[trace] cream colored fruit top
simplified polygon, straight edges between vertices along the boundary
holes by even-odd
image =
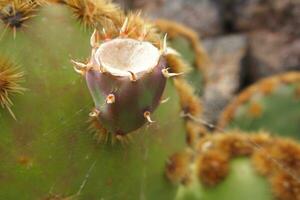
[[[152,45],[151,43],[127,38],[119,38],[110,40],[100,45],[95,54],[95,59],[98,65],[102,67],[105,71],[109,72],[114,75],[119,76],[128,76],[130,75],[129,71],[133,73],[146,72],[150,70],[155,67],[158,63],[160,56],[159,49]]]

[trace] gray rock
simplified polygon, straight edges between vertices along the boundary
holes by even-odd
[[[294,28],[300,26],[300,0],[229,0],[226,2],[230,4],[228,7],[231,14],[232,19],[235,29],[240,30],[251,30],[261,28],[267,28],[270,30],[280,30],[289,32],[294,34],[300,36],[300,32],[299,28]]]
[[[247,46],[247,38],[243,35],[231,35],[227,36],[204,40],[204,45],[211,59],[212,63],[208,70],[208,81],[205,87],[203,99],[205,111],[205,117],[208,121],[212,123],[216,122],[219,114],[227,103],[232,98],[239,87],[239,77],[241,68],[241,64],[246,52]]]
[[[218,6],[210,0],[153,0],[149,1],[143,0],[132,0],[130,1],[132,8],[138,9],[142,9],[146,15],[150,16],[154,18],[165,18],[179,22],[184,24],[192,28],[196,31],[203,36],[210,36],[218,34],[222,31],[222,23],[219,12]]]
[[[266,31],[256,31],[249,34],[250,52],[250,61],[249,66],[252,70],[252,79],[256,80],[263,77],[282,72],[290,70],[300,70],[300,38],[291,38],[291,36],[280,32],[273,32],[264,30]]]

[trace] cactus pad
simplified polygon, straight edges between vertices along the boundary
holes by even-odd
[[[170,97],[169,101],[157,107],[156,112],[151,116],[155,123],[148,124],[130,133],[128,144],[117,143],[113,144],[100,140],[94,140],[91,133],[98,139],[102,124],[96,122],[88,116],[94,105],[89,89],[86,83],[87,75],[98,75],[86,70],[86,76],[78,76],[72,67],[70,59],[85,60],[90,53],[90,29],[83,30],[82,27],[72,15],[72,11],[67,6],[50,4],[36,7],[35,16],[26,21],[26,25],[17,29],[15,38],[12,29],[6,29],[6,23],[0,23],[1,36],[0,54],[6,56],[14,63],[18,63],[20,67],[16,72],[20,76],[19,71],[24,71],[25,82],[20,85],[26,89],[23,95],[17,95],[9,96],[13,104],[12,108],[17,120],[13,119],[7,110],[1,108],[0,115],[1,138],[0,143],[0,177],[0,196],[4,199],[21,199],[25,200],[40,199],[66,199],[77,200],[84,199],[95,200],[100,198],[107,199],[173,199],[176,192],[176,187],[168,182],[162,174],[167,157],[184,146],[185,133],[184,118],[179,115],[182,110],[199,111],[199,105],[188,103],[198,101],[193,98],[189,102],[178,91],[171,79],[166,79],[161,70],[164,65],[164,59],[159,59],[160,64],[154,69],[159,69],[160,78],[154,73],[150,76],[151,80],[140,78],[137,72],[137,82],[130,82],[128,75],[123,85],[129,84],[135,84],[139,87],[138,81],[143,80],[147,88],[158,87],[159,91],[150,97],[140,98],[139,105],[143,109],[143,105],[149,106],[149,112],[158,104],[163,89],[163,97]],[[121,23],[115,26],[120,28],[125,20],[120,13]],[[137,40],[131,32],[128,37]],[[176,81],[181,82],[185,80],[177,77]],[[111,29],[107,29],[107,34],[113,33]],[[119,98],[115,94],[115,103]],[[111,103],[114,98],[107,98]],[[129,16],[129,27],[132,26]],[[152,46],[158,47],[160,43]],[[143,113],[141,119],[145,120]],[[87,61],[91,61],[92,55]],[[130,91],[128,95],[133,96]]]
[[[253,199],[262,200],[290,200],[299,199],[300,195],[299,173],[300,149],[300,145],[291,140],[272,138],[269,134],[261,133],[248,135],[248,134],[237,132],[217,134],[207,135],[207,136],[200,140],[194,152],[189,152],[191,159],[183,159],[182,154],[177,153],[177,159],[172,158],[168,164],[167,171],[168,177],[170,177],[183,175],[184,181],[178,191],[176,200],[216,200],[220,199],[227,200]]]
[[[300,78],[300,73],[296,72],[291,72],[284,74],[275,76],[264,79],[253,85],[241,92],[225,110],[222,115],[219,121],[219,128],[239,128],[245,130],[257,130],[262,129],[272,131],[272,133],[299,139],[300,135],[299,133],[300,129],[299,121],[300,119],[300,100],[299,96]]]

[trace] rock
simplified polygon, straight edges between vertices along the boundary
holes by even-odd
[[[232,98],[239,87],[240,80],[239,79],[241,64],[246,52],[247,46],[247,41],[246,36],[242,35],[231,35],[227,36],[209,39],[204,40],[204,45],[211,59],[211,65],[208,70],[208,80],[204,90],[204,94],[203,99],[205,111],[205,119],[211,123],[213,123],[216,121],[219,114],[230,99]]]
[[[270,75],[290,70],[300,70],[300,38],[294,38],[289,35],[285,34],[281,32],[273,32],[265,30],[263,31],[256,31],[249,34],[249,54],[250,60],[249,67],[251,70],[250,74],[254,81],[260,78]]]
[[[300,30],[294,28],[300,26],[300,0],[227,0],[228,12],[231,12],[231,16],[234,26],[236,30],[250,30],[263,28],[267,28],[271,30],[282,30],[300,36]]]
[[[202,36],[211,36],[219,34],[222,30],[221,19],[218,6],[210,0],[154,0],[150,1],[144,0],[131,0],[132,8],[138,9],[142,9],[146,14],[154,18],[165,18],[179,22],[184,24],[192,28],[196,31]]]

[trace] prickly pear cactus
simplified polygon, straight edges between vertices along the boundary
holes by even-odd
[[[219,121],[219,127],[228,129],[233,128],[239,128],[245,130],[257,130],[262,129],[272,131],[272,133],[291,137],[300,140],[300,127],[299,123],[300,117],[300,72],[291,72],[267,78],[262,80],[243,91],[233,101],[224,111]]]
[[[176,186],[167,181],[163,173],[168,156],[185,145],[185,126],[190,127],[190,132],[194,132],[200,126],[179,114],[183,112],[193,117],[201,114],[201,106],[191,87],[180,75],[184,69],[178,67],[167,71],[168,57],[172,55],[165,40],[146,22],[137,14],[131,13],[126,15],[115,5],[108,1],[78,0],[54,1],[60,4],[55,4],[31,0],[21,1],[1,1],[0,8],[1,29],[0,40],[0,100],[2,107],[0,111],[0,163],[0,198],[8,200],[21,199],[25,200],[42,199],[131,199],[173,199],[176,191]],[[77,22],[79,18],[86,28]],[[96,28],[93,34],[90,27]]]
[[[238,132],[231,132],[227,133],[217,133],[208,135],[199,142],[195,151],[185,151],[172,155],[167,166],[166,175],[173,181],[180,181],[182,185],[179,189],[177,195],[176,200],[238,200],[244,199],[249,200],[253,199],[262,200],[298,200],[300,197],[299,168],[300,152],[300,146],[292,140],[273,138],[269,135],[264,133],[251,134]]]
[[[185,63],[181,63],[180,65],[187,65],[192,66],[191,70],[185,75],[189,81],[189,83],[193,85],[196,89],[196,93],[201,96],[202,92],[204,83],[205,85],[206,73],[207,69],[210,63],[208,56],[205,51],[197,33],[190,28],[182,24],[171,21],[164,19],[156,19],[155,22],[159,29],[161,31],[168,34],[168,37],[170,45],[173,49],[180,53],[180,54],[184,59]],[[179,65],[175,61],[170,60],[173,65]],[[172,59],[172,57],[169,58]]]

